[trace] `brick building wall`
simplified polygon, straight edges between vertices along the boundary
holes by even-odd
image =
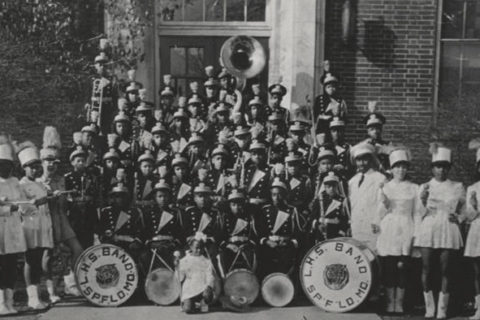
[[[452,171],[452,178],[462,179],[466,184],[472,181],[472,164],[474,160],[473,152],[466,149],[467,142],[476,132],[476,127],[466,124],[465,113],[455,111],[451,104],[440,102],[438,111],[434,111],[436,62],[437,20],[438,0],[362,0],[352,1],[354,14],[352,39],[347,45],[341,39],[343,1],[327,0],[325,36],[325,58],[331,61],[332,71],[339,76],[342,86],[341,91],[349,106],[349,121],[347,129],[348,140],[354,144],[365,137],[366,131],[362,119],[367,113],[367,101],[372,100],[378,101],[379,109],[387,118],[387,123],[384,128],[384,135],[386,139],[411,148],[414,158],[413,177],[416,182],[424,181],[430,175],[428,145],[435,137],[453,148],[455,165]],[[468,109],[473,105],[463,105]],[[435,127],[434,117],[438,119]]]

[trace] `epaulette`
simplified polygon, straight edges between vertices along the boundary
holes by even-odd
[[[109,206],[102,208],[101,211],[102,212],[109,210],[113,209],[112,208],[112,206]]]
[[[196,207],[194,206],[190,206],[186,207],[185,211],[187,211],[191,209],[194,209]]]

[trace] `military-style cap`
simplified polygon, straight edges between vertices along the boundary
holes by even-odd
[[[130,122],[130,118],[123,112],[119,112],[116,116],[115,115],[114,122]]]
[[[339,183],[339,179],[335,174],[333,171],[330,171],[325,178],[324,177],[323,183]]]
[[[230,103],[221,101],[217,104],[215,109],[215,113],[225,112],[229,112],[232,106]]]
[[[201,182],[194,188],[194,193],[209,193],[209,195],[212,191],[205,183]]]
[[[128,194],[129,192],[128,188],[123,185],[123,183],[119,183],[111,189],[110,194],[110,195],[117,194]]]
[[[135,111],[136,113],[145,112],[152,112],[152,107],[150,106],[146,103],[142,101],[138,107],[137,107]]]
[[[187,146],[193,144],[200,143],[204,143],[205,141],[201,135],[200,135],[196,132],[192,132],[192,134],[188,141]]]
[[[229,73],[228,72],[226,68],[223,68],[221,72],[219,73],[218,78],[219,79],[221,79],[227,77],[231,77],[233,76]]]
[[[95,63],[105,63],[109,61],[109,60],[106,54],[104,53],[106,52],[100,52],[99,55],[96,56],[94,60]]]
[[[210,87],[218,87],[219,85],[216,79],[214,78],[208,78],[207,81],[204,82],[204,86],[205,88]]]
[[[299,121],[295,121],[290,127],[289,130],[292,132],[296,132],[300,131],[304,132],[306,128],[305,127],[303,123]]]
[[[175,95],[171,87],[170,86],[166,86],[161,92],[160,95],[161,97],[166,96],[174,97],[173,96]]]
[[[289,152],[287,156],[285,158],[285,162],[287,163],[296,162],[300,162],[302,159],[301,154],[297,152],[292,152],[294,151],[290,152]]]
[[[138,158],[138,163],[140,163],[144,161],[149,161],[153,163],[155,162],[155,159],[152,154],[150,150],[145,150],[144,154],[140,155]]]
[[[265,150],[266,148],[265,144],[260,142],[257,140],[253,140],[251,144],[250,143],[249,151],[260,150]]]
[[[323,82],[323,85],[326,86],[327,84],[334,83],[338,83],[338,79],[330,73],[328,73],[325,78]]]
[[[189,119],[188,118],[188,116],[183,109],[184,108],[180,108],[174,113],[173,117],[174,119],[179,118]]]
[[[76,150],[75,150],[70,154],[69,158],[70,162],[74,160],[77,157],[87,157],[87,153],[82,146],[77,146]]]
[[[96,132],[96,128],[94,124],[90,125],[89,125],[82,127],[81,131],[82,133],[87,132],[94,134],[98,133]]]
[[[202,100],[200,98],[197,94],[194,94],[189,100],[188,98],[188,103],[186,104],[191,105],[195,105],[202,104]]]
[[[180,153],[176,153],[174,156],[173,160],[172,158],[172,164],[171,162],[172,167],[183,164],[186,165],[188,165],[188,160],[181,155]]]
[[[272,122],[277,121],[284,121],[284,117],[281,113],[277,112],[273,112],[268,118],[268,121]]]
[[[250,134],[250,128],[248,127],[241,126],[237,126],[237,127],[234,132],[234,136],[239,136],[246,135]]]
[[[249,101],[248,106],[250,107],[254,105],[258,106],[262,106],[263,105],[262,101],[259,96],[255,96],[254,98]]]
[[[233,189],[229,195],[228,196],[228,201],[243,200],[245,200],[246,199],[245,194],[241,191],[237,189]]]
[[[103,155],[103,159],[104,161],[107,160],[115,159],[119,160],[120,158],[119,154],[118,154],[114,148],[110,148],[108,152],[107,152]]]
[[[163,179],[161,179],[154,187],[154,191],[171,191],[171,188],[169,184]]]
[[[280,188],[284,190],[287,190],[287,186],[286,185],[279,177],[275,177],[273,182],[272,183],[270,187],[270,189],[276,188]]]
[[[325,146],[320,146],[319,149],[318,153],[317,160],[320,160],[326,158],[333,158],[335,157],[335,153],[332,149],[328,148]]]
[[[131,82],[127,87],[126,89],[126,93],[137,92],[137,94],[139,89],[140,89],[137,83],[135,82]]]
[[[375,125],[382,125],[386,123],[386,119],[382,114],[377,111],[377,102],[375,101],[370,101],[368,102],[368,106],[369,114],[365,117],[364,118],[364,123],[365,123],[367,127]]]
[[[42,160],[46,160],[51,161],[60,162],[60,159],[59,150],[55,148],[49,147],[45,147],[47,148],[42,148],[40,151],[40,159]]]
[[[151,130],[151,134],[162,133],[168,133],[168,131],[164,125],[160,122],[157,122],[153,128]]]
[[[353,158],[354,159],[355,159],[363,155],[369,154],[371,155],[375,154],[375,148],[372,144],[365,142],[360,142],[360,143],[352,147],[350,151]]]
[[[217,155],[229,156],[228,155],[229,153],[223,144],[219,144],[212,152],[211,155],[212,158]]]
[[[276,84],[272,84],[274,85],[269,86],[268,90],[271,95],[275,94],[279,94],[284,97],[287,92],[287,88],[282,85],[278,83]]]

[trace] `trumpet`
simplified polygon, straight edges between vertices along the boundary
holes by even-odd
[[[86,105],[86,118],[88,122],[95,122],[100,128],[101,123],[103,104],[105,101],[104,92],[104,88],[111,83],[107,78],[103,77],[102,78],[98,78],[93,81],[92,86],[92,90],[91,103]]]

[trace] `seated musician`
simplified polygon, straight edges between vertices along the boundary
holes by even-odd
[[[229,156],[229,152],[226,147],[222,144],[218,144],[211,153],[211,170],[208,171],[205,181],[208,186],[213,190],[215,203],[217,205],[224,199],[228,193],[227,187],[229,188],[227,181],[227,165]]]
[[[155,180],[154,169],[155,159],[151,153],[150,150],[146,150],[144,154],[138,157],[138,163],[139,169],[135,175],[134,192],[134,199],[135,205],[139,207],[142,210],[148,210],[153,204],[153,188],[155,184]]]
[[[198,234],[189,241],[189,249],[184,257],[179,261],[177,260],[178,268],[177,266],[178,277],[181,283],[182,288],[181,292],[181,301],[182,311],[189,314],[208,311],[208,304],[212,302],[214,294],[214,289],[215,273],[213,265],[210,259],[206,256],[207,252],[205,249],[204,235]]]
[[[110,194],[112,205],[102,208],[100,212],[100,217],[97,232],[99,236],[99,240],[103,243],[108,243],[116,245],[127,251],[134,259],[138,256],[139,250],[142,246],[141,236],[142,222],[141,213],[136,209],[129,206],[129,193],[127,188],[123,184],[119,184],[112,188]]]
[[[192,205],[193,201],[193,189],[190,176],[190,171],[188,168],[188,160],[177,153],[171,161],[172,175],[171,181],[173,196],[177,205],[184,210],[187,207]]]
[[[216,208],[212,207],[211,190],[208,186],[201,182],[194,190],[194,206],[187,207],[182,218],[184,233],[187,241],[190,241],[198,231],[206,236],[205,244],[207,249],[207,253],[211,259],[215,259],[217,252],[217,243],[221,236],[221,216]]]
[[[298,238],[300,231],[298,216],[296,213],[295,208],[287,204],[286,199],[287,187],[279,178],[275,178],[270,188],[272,204],[264,206],[261,213],[256,220],[257,231],[260,239],[259,256],[260,260],[259,265],[261,268],[260,273],[261,279],[269,274],[276,272],[281,272],[287,274],[292,272],[296,262],[298,243]]]
[[[184,242],[180,211],[172,202],[172,191],[170,186],[163,180],[162,180],[154,186],[154,193],[155,205],[149,210],[145,212],[144,219],[145,226],[143,234],[146,239],[147,248],[155,250],[158,255],[171,267],[174,267],[173,261],[174,252],[180,249],[183,242]],[[149,266],[151,262],[151,251],[149,250],[146,255],[146,260],[142,258],[142,261],[148,263],[143,266]],[[161,267],[161,265],[155,265],[152,267]]]
[[[256,268],[256,256],[255,249],[257,237],[252,214],[243,192],[235,189],[228,195],[228,208],[224,216],[224,240],[220,245],[220,258],[221,268],[225,275],[232,270],[240,268],[244,268],[254,271]]]

